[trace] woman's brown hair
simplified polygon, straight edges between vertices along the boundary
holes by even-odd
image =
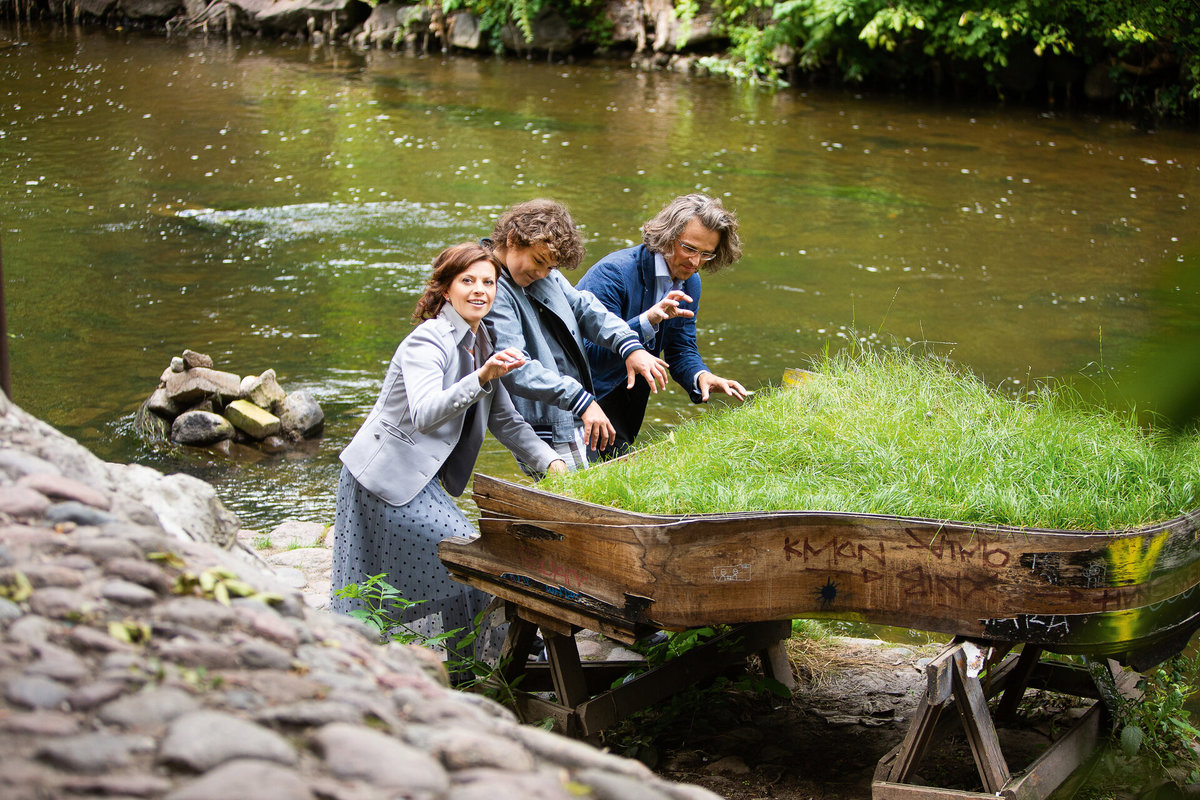
[[[456,277],[477,262],[485,261],[495,269],[497,280],[500,275],[500,264],[491,252],[478,243],[468,242],[451,246],[445,249],[435,258],[424,294],[418,301],[412,315],[414,323],[433,318],[439,314],[445,302],[445,295]]]

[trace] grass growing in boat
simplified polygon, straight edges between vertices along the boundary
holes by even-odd
[[[1122,529],[1169,518],[1200,505],[1200,437],[1139,428],[1133,412],[1119,413],[1085,404],[1068,385],[1048,382],[1038,387],[1031,401],[1005,398],[971,374],[931,357],[871,351],[831,356],[819,365],[815,376],[798,387],[764,391],[739,408],[720,409],[689,422],[630,457],[544,481],[543,488],[593,502],[638,512],[680,514],[801,509],[888,514],[991,524],[1085,530]]]

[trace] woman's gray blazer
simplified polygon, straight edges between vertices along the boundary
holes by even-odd
[[[401,342],[388,367],[381,393],[366,420],[339,458],[359,483],[388,503],[399,506],[408,502],[431,480],[440,475],[445,490],[456,497],[462,493],[471,474],[486,428],[522,462],[539,472],[545,472],[550,462],[560,457],[540,439],[516,411],[505,387],[496,379],[481,387],[474,373],[477,368],[471,353],[461,345],[470,328],[448,302],[436,318],[424,321]],[[481,366],[494,349],[483,325],[478,330]],[[473,405],[476,409],[469,427],[464,430],[463,417]]]

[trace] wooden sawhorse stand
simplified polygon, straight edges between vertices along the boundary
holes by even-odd
[[[1044,800],[1084,761],[1098,743],[1101,720],[1109,704],[1115,702],[1114,692],[1133,697],[1137,675],[1124,671],[1113,661],[1094,663],[1094,670],[1059,662],[1041,662],[1041,648],[1026,644],[1019,655],[1006,657],[987,672],[986,684],[969,668],[963,640],[954,640],[926,667],[927,685],[904,741],[879,761],[872,786],[872,800],[959,800],[1003,797],[1007,800]],[[996,719],[1009,719],[1016,711],[1026,689],[1032,687],[1098,700],[1088,712],[1019,775],[1012,775],[1001,751],[987,698],[1003,692],[995,712]],[[941,719],[942,714],[952,701],[956,707],[984,789],[980,792],[922,786],[909,783],[932,742],[949,732],[955,718]]]
[[[792,631],[789,621],[744,624],[612,689],[612,684],[642,661],[581,662],[574,635],[581,627],[505,601],[510,625],[500,658],[500,674],[508,686],[515,686],[513,699],[523,721],[551,718],[557,731],[579,738],[589,737],[691,685],[713,677],[752,654],[760,654],[766,674],[793,690],[796,686],[783,644]],[[548,665],[528,662],[535,635],[540,628],[547,649]],[[534,693],[553,691],[556,700],[549,700]]]

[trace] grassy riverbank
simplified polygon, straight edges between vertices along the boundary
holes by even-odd
[[[1200,437],[1141,428],[1133,414],[1113,412],[1084,403],[1070,387],[1060,383],[1042,384],[1029,401],[1008,399],[967,372],[931,358],[891,354],[837,355],[818,365],[816,375],[798,387],[764,391],[742,407],[716,410],[656,439],[631,458],[545,481],[544,488],[599,503],[640,512],[681,514],[736,511],[804,509],[886,514],[1034,527],[1089,530],[1120,529],[1169,518],[1200,505]]]

